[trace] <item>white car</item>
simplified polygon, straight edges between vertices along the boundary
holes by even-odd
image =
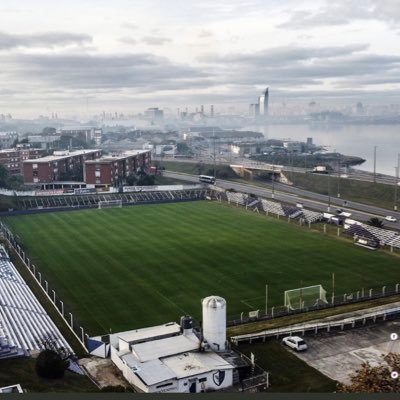
[[[393,222],[397,222],[397,219],[395,217],[391,216],[386,216],[385,219],[386,221]]]
[[[307,350],[308,346],[307,345],[301,337],[295,336],[289,336],[282,339],[282,343],[287,346],[297,351],[303,351]]]

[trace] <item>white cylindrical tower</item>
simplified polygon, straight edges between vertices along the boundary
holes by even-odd
[[[213,351],[225,351],[226,335],[226,300],[217,296],[210,296],[202,300],[203,324],[203,338],[208,344]]]

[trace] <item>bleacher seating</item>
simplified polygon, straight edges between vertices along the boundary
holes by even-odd
[[[53,338],[60,347],[72,350],[55,325],[31,291],[11,262],[3,246],[0,246],[0,340],[0,358],[12,355],[17,356],[21,354],[29,354],[30,351],[39,350],[43,347],[42,342],[47,337]]]
[[[281,216],[285,216],[285,213],[283,209],[281,204],[277,202],[275,202],[268,200],[264,199],[261,201],[263,209],[266,212],[275,214]]]
[[[201,189],[192,189],[172,191],[149,191],[122,193],[100,193],[96,194],[80,195],[47,196],[43,197],[35,197],[17,198],[18,209],[26,210],[45,209],[51,209],[77,207],[88,207],[97,208],[99,201],[121,200],[124,205],[146,202],[178,201],[182,200],[199,199],[204,199],[207,197],[215,197],[212,190],[207,188]]]
[[[394,231],[387,230],[380,228],[361,223],[349,225],[347,229],[346,228],[346,233],[353,236],[355,235],[364,237],[370,239],[372,239],[381,244],[390,246],[400,248],[400,237],[398,233]]]
[[[323,216],[323,214],[322,213],[304,209],[302,209],[303,217],[304,220],[308,223],[313,223],[321,220]]]
[[[228,192],[230,191],[226,192],[227,198],[229,203],[239,204],[241,205],[245,205],[248,197],[248,195],[242,193],[232,192]]]

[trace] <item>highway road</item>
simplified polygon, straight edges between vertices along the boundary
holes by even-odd
[[[217,179],[217,186],[226,189],[234,189],[239,192],[249,193],[268,199],[272,199],[294,205],[298,203],[302,203],[304,207],[322,212],[330,212],[334,214],[336,209],[339,208],[347,212],[352,213],[352,218],[361,221],[367,221],[372,217],[377,217],[383,219],[386,215],[391,215],[400,220],[400,213],[381,208],[360,203],[347,201],[344,199],[323,195],[293,187],[278,183],[275,183],[273,189],[271,185],[266,185],[261,187],[245,183],[241,183],[225,180]],[[198,177],[199,176],[164,170],[163,175],[170,178],[179,179],[198,183]],[[392,223],[385,221],[385,226],[389,228],[400,229],[400,222]],[[330,201],[330,208],[328,206]]]
[[[374,178],[373,174],[369,172],[351,168],[348,171],[342,170],[340,175],[347,175],[347,177],[341,177],[341,179],[350,179],[368,182],[373,182]],[[180,158],[178,159],[171,158],[171,159],[157,157],[153,159],[162,163],[162,161],[170,161],[196,164],[199,163],[213,164],[214,162],[212,157],[192,158],[184,159]],[[237,157],[225,158],[222,156],[216,158],[216,164],[219,165],[244,164],[256,161],[245,158]],[[396,177],[377,173],[376,176],[376,182],[379,183],[393,185],[400,181]],[[289,172],[300,173],[311,173],[311,168],[294,167],[284,166],[283,169],[289,179]],[[338,176],[337,172],[333,172],[329,175],[335,178]],[[320,174],[318,175],[328,177],[328,174]]]

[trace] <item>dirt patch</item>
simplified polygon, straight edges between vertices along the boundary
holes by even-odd
[[[103,359],[94,357],[92,358],[88,358],[80,359],[78,362],[79,365],[86,370],[92,380],[98,385],[100,389],[107,386],[119,386],[130,387],[129,383],[123,378],[122,374],[110,359]]]

